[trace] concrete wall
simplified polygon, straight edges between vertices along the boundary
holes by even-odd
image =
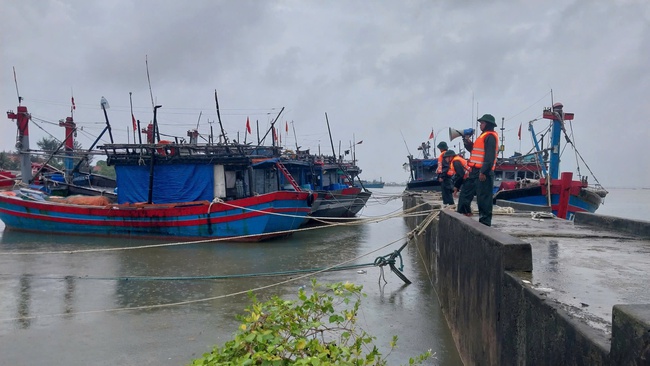
[[[574,223],[576,224],[600,227],[605,229],[627,233],[649,238],[650,238],[650,222],[648,221],[626,219],[618,217],[602,215],[584,212],[576,212],[574,219]]]
[[[603,334],[573,319],[562,309],[522,283],[522,279],[528,278],[532,269],[531,245],[451,211],[442,210],[437,221],[427,227],[415,240],[426,259],[440,302],[463,362],[467,365],[650,365],[650,305],[618,306],[614,308],[611,343]],[[418,196],[404,196],[404,210],[420,205],[419,210],[431,210],[433,205],[425,203]],[[413,229],[426,218],[420,216],[406,219],[407,225]]]

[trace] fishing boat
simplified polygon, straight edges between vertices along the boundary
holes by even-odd
[[[570,137],[566,135],[565,122],[573,120],[574,113],[564,113],[562,103],[556,103],[543,111],[543,119],[551,120],[550,133],[550,143],[548,149],[540,149],[533,125],[534,120],[529,123],[529,127],[536,150],[535,156],[542,171],[540,179],[521,179],[512,184],[506,185],[502,184],[500,189],[494,196],[494,201],[503,200],[541,206],[550,207],[553,213],[558,217],[571,220],[576,212],[596,212],[608,192],[596,181],[596,185],[589,185],[587,176],[581,176],[575,181],[572,172],[560,172],[559,166],[560,160],[560,149],[561,133],[565,134],[566,141],[572,145]],[[545,153],[551,156],[547,165],[544,159]]]
[[[354,179],[361,173],[361,169],[352,162],[342,160],[332,156],[313,155],[307,150],[283,155],[282,164],[295,179],[301,187],[314,192],[318,195],[314,202],[310,216],[316,218],[354,218],[366,204],[372,193],[366,189],[353,186]]]
[[[314,198],[314,193],[302,191],[280,191],[277,169],[253,166],[252,161],[255,157],[253,153],[233,144],[201,146],[192,144],[166,144],[159,141],[145,144],[108,144],[101,146],[107,157],[107,164],[116,167],[117,194],[116,201],[106,196],[83,196],[55,197],[26,186],[31,180],[28,125],[31,118],[26,106],[19,105],[16,113],[8,111],[8,118],[16,121],[18,128],[18,144],[21,157],[21,178],[24,186],[0,193],[0,218],[8,229],[69,234],[190,238],[218,238],[241,241],[257,241],[288,235],[306,221]],[[156,107],[154,111],[154,132],[157,128]]]
[[[504,189],[510,189],[515,188],[516,184],[524,184],[528,182],[536,181],[540,179],[542,170],[541,165],[533,155],[528,155],[524,156],[517,153],[510,157],[497,157],[497,161],[495,169],[494,192]],[[410,171],[410,175],[407,185],[407,190],[414,191],[441,191],[440,183],[436,172],[438,163],[437,157],[432,157],[429,152],[430,148],[430,142],[424,142],[417,148],[422,151],[423,158],[415,158],[409,154],[409,161],[408,166]],[[450,141],[463,135],[460,131],[450,128]],[[465,153],[461,148],[458,155],[465,156]],[[473,134],[473,129],[466,129],[471,130]]]
[[[441,184],[438,180],[438,175],[436,172],[438,165],[438,158],[430,156],[430,144],[428,141],[422,143],[417,149],[422,151],[422,158],[416,158],[410,154],[408,156],[408,161],[409,177],[406,188],[409,191],[441,191]]]
[[[513,156],[506,158],[498,157],[494,172],[495,174],[493,194],[500,190],[517,188],[517,185],[522,186],[530,184],[535,184],[542,176],[542,167],[535,157],[535,154],[523,155],[516,152]]]
[[[364,180],[359,180],[359,182],[355,182],[354,185],[356,187],[370,189],[380,189],[384,187],[385,183],[381,179],[379,180],[374,180],[370,181]]]

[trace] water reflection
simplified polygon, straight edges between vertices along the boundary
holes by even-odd
[[[17,311],[17,315],[18,321],[20,328],[25,329],[29,328],[31,324],[30,314],[31,296],[31,275],[21,275],[19,282],[19,291]]]
[[[366,264],[399,248],[407,229],[402,219],[393,219],[386,222],[344,225],[297,233],[290,237],[261,243],[234,243],[224,242],[128,250],[49,254],[43,252],[128,247],[164,243],[160,240],[52,235],[5,231],[0,240],[0,267],[10,279],[0,312],[0,319],[35,317],[11,322],[26,333],[18,334],[0,321],[3,340],[0,349],[3,359],[24,360],[27,353],[36,362],[58,365],[82,364],[92,357],[109,352],[120,354],[129,349],[130,363],[186,364],[192,355],[197,356],[230,338],[238,325],[234,315],[241,314],[250,303],[246,290],[264,288],[254,294],[262,301],[272,296],[294,297],[301,286],[310,286],[309,278],[273,286],[281,282],[302,276],[304,270],[328,267],[352,260],[349,264]],[[377,336],[379,347],[386,347],[394,335],[400,335],[399,348],[393,351],[390,364],[405,364],[404,359],[432,348],[437,354],[439,364],[453,365],[459,362],[449,333],[417,251],[410,244],[402,252],[406,277],[414,283],[408,286],[385,266],[385,282],[379,282],[379,267],[369,267],[361,274],[354,269],[320,273],[313,277],[325,283],[350,281],[363,286],[367,296],[362,300],[364,329]],[[368,206],[362,214],[376,216],[401,209],[401,202],[397,200],[385,206]],[[183,306],[152,308],[145,307],[216,297],[224,297]],[[208,279],[209,276],[234,276],[279,273],[280,276]],[[145,309],[115,312],[103,311],[139,306]],[[59,361],[50,359],[53,352],[67,355]],[[26,337],[42,346],[35,349],[25,342]],[[110,358],[97,357],[98,364],[110,364]],[[17,252],[41,253],[32,255],[2,255]],[[85,344],[83,354],[75,346]],[[225,296],[241,292],[238,296]]]

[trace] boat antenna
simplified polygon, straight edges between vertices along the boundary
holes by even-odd
[[[202,111],[200,111],[200,113],[198,117],[196,129],[198,130],[202,114]]]
[[[74,116],[74,111],[76,108],[74,100],[73,89],[71,86],[71,112],[70,112],[72,119]]]
[[[136,129],[140,129],[136,126],[136,123],[133,112],[132,97],[132,92],[129,92],[130,108],[131,115],[132,119],[133,129],[133,142],[135,145],[136,141]],[[127,131],[128,132],[128,128]],[[127,134],[128,137],[128,133]]]
[[[21,103],[21,102],[23,98],[20,95],[18,87],[16,74],[15,67],[13,67],[13,71],[15,86],[18,99],[18,103],[20,107]]]
[[[408,145],[402,132],[400,128],[400,133],[402,137],[403,141],[405,144],[405,146],[407,150],[408,155],[411,155]]]
[[[501,157],[503,160],[504,156],[504,152],[505,148],[504,142],[505,140],[504,133],[505,128],[504,125],[504,117],[502,117],[501,132],[501,141],[500,139],[501,144],[499,147],[499,149],[501,153]]]
[[[221,137],[222,135],[224,139],[224,143],[226,143],[227,145],[228,140],[225,132],[223,126],[222,121],[220,115],[220,110],[218,100],[217,91],[215,88],[215,97],[216,109],[218,120],[220,126],[221,132]]]
[[[296,152],[298,152],[299,148],[297,141],[297,139],[295,129],[295,125],[293,119],[291,123],[292,124],[292,128],[294,136],[295,144],[296,148]]]
[[[327,124],[329,137],[333,154],[335,161],[337,161],[337,158],[335,150],[333,143],[331,131],[329,122],[327,112],[325,112],[326,122]]]
[[[152,109],[156,108],[155,107],[152,91],[150,79],[148,64],[148,55],[145,55],[145,60],[147,77],[150,94]]]
[[[282,107],[282,108],[276,117],[271,124],[270,128],[268,129],[267,130],[264,136],[260,139],[258,139],[258,147],[260,146],[261,142],[263,142],[268,134],[273,129],[275,124],[279,118],[285,108],[286,107]],[[274,143],[275,142],[272,142],[272,146]],[[259,125],[258,124],[258,128],[259,130]],[[259,131],[258,132],[258,137],[259,135]]]

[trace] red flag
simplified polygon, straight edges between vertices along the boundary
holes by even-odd
[[[76,108],[74,100],[74,97],[71,97],[72,109],[75,110]]]
[[[521,126],[522,128],[521,123],[518,131],[518,139],[521,140]]]
[[[430,140],[434,138],[434,135],[433,128],[430,134],[428,139]]]
[[[132,112],[132,123],[133,131],[136,131],[137,129],[137,125],[136,120]]]
[[[250,134],[252,133],[251,130],[250,124],[249,117],[247,117],[246,128],[247,132]]]
[[[288,133],[288,123],[289,122],[285,121],[285,132]]]

